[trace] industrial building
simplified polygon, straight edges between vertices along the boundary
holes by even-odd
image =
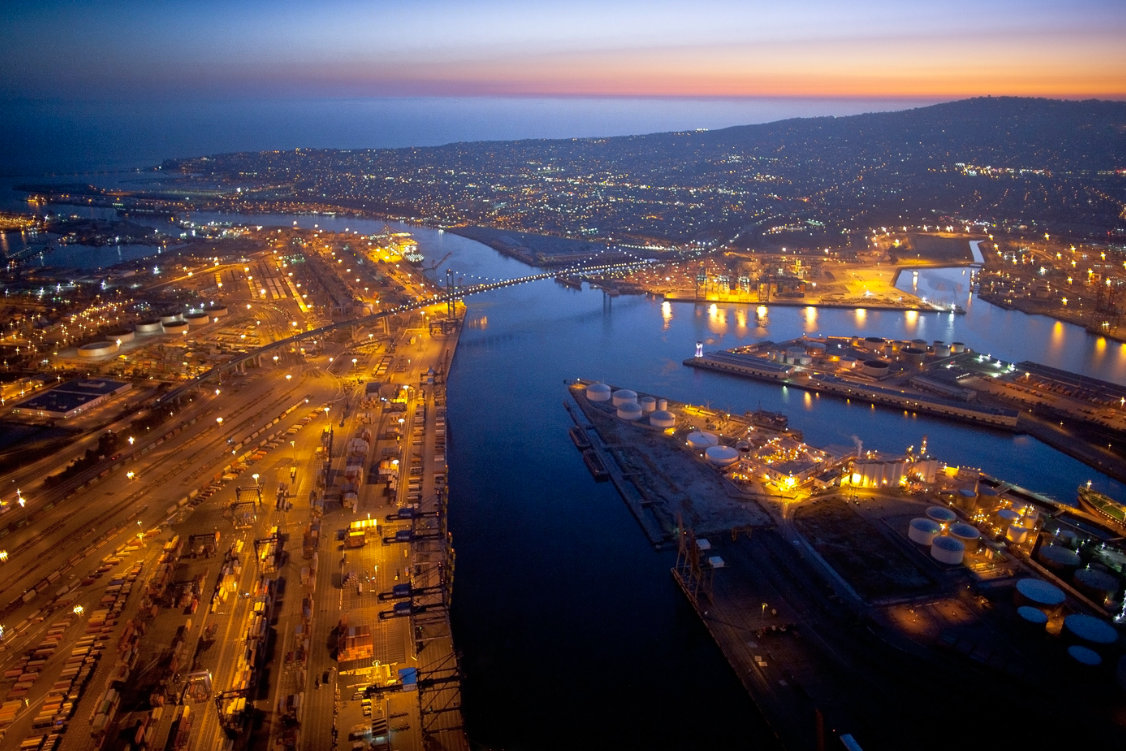
[[[13,414],[28,415],[51,418],[71,418],[89,410],[132,388],[131,383],[102,379],[69,381],[40,393],[20,403],[13,408]]]

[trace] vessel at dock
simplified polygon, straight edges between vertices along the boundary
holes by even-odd
[[[592,445],[586,433],[581,427],[576,425],[569,429],[569,433],[571,440],[580,451],[586,451],[590,449]]]
[[[1088,486],[1079,486],[1077,494],[1078,500],[1082,508],[1109,522],[1119,529],[1126,530],[1126,506],[1117,502],[1105,495],[1093,490]]]
[[[608,480],[610,477],[609,473],[601,459],[593,449],[588,449],[583,452],[583,460],[588,469],[596,481],[602,482]]]

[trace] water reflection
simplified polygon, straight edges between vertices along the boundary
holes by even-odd
[[[818,312],[816,307],[811,306],[804,308],[805,331],[811,332],[816,330]]]
[[[673,316],[673,312],[672,304],[668,301],[664,301],[661,306],[661,313],[664,324],[662,328],[668,329]]]

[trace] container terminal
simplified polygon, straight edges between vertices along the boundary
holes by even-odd
[[[976,747],[997,740],[1039,748],[1065,741],[1097,748],[1122,747],[1126,733],[1121,712],[1126,666],[1120,634],[1126,562],[1121,530],[1092,512],[1057,502],[969,467],[950,466],[928,453],[925,438],[899,456],[852,447],[812,447],[777,413],[734,415],[581,379],[569,386],[566,404],[575,424],[571,434],[578,450],[598,457],[586,465],[609,476],[655,546],[677,550],[672,576],[786,749],[862,748],[877,749]],[[981,723],[981,712],[998,721]]]
[[[1117,444],[1126,426],[1126,387],[1031,362],[1012,363],[969,348],[964,343],[921,340],[900,341],[873,336],[806,336],[780,343],[769,341],[706,353],[698,342],[694,356],[683,361],[687,366],[800,388],[852,400],[996,428],[1027,433],[1120,480],[1126,478],[1126,458]]]
[[[430,304],[434,289],[395,264],[413,250],[409,238],[240,228],[239,247],[223,255],[182,255],[174,273],[145,274],[146,287],[129,287],[139,272],[117,268],[104,279],[131,292],[124,302],[84,307],[41,330],[20,329],[19,335],[47,337],[59,350],[51,377],[26,379],[4,395],[11,420],[64,435],[6,475],[0,515],[0,748],[242,749],[468,748],[461,715],[460,670],[447,616],[455,559],[446,524],[447,492],[445,382],[465,310],[453,301]]]

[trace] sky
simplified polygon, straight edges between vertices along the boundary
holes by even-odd
[[[323,0],[303,3],[292,0],[2,0],[5,22],[0,25],[0,98],[129,99],[197,97],[482,96],[705,97],[861,97],[950,99],[979,95],[1126,98],[1126,5],[1122,0],[940,0],[936,2],[808,0],[618,0],[473,0]]]

